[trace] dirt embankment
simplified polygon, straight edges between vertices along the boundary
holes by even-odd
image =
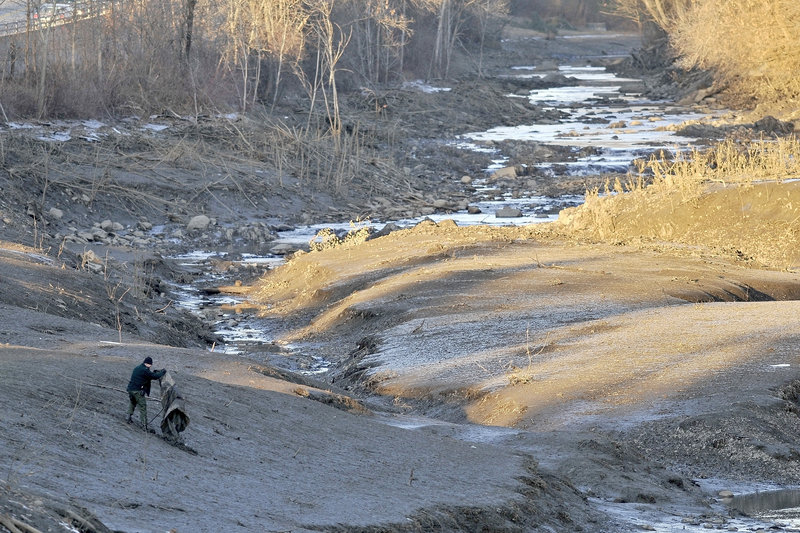
[[[306,346],[336,363],[332,381],[351,390],[367,390],[394,399],[394,407],[458,423],[471,422],[520,429],[534,441],[521,446],[556,471],[565,474],[600,499],[660,503],[691,500],[690,480],[714,479],[730,487],[795,483],[800,473],[794,434],[800,428],[793,386],[796,379],[800,275],[792,269],[798,244],[787,206],[798,190],[794,182],[726,187],[709,186],[693,200],[670,209],[635,197],[606,198],[602,211],[592,204],[568,211],[558,223],[518,228],[457,227],[453,224],[425,224],[355,246],[301,254],[253,286],[251,298],[261,304],[263,314],[293,317],[281,340]],[[620,467],[627,462],[656,475],[604,481],[611,467],[595,463],[615,446]],[[603,452],[593,459],[584,459],[586,434]],[[597,212],[611,213],[604,226]]]

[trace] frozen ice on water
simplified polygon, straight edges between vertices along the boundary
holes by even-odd
[[[141,128],[147,130],[148,130],[156,132],[162,131],[168,128],[170,126],[160,124],[148,123]]]
[[[85,120],[81,123],[86,127],[92,129],[97,129],[101,128],[105,126],[105,124],[96,120]]]
[[[554,104],[569,104],[588,101],[588,100],[595,99],[607,94],[616,93],[621,89],[621,86],[582,86],[573,86],[557,87],[546,89],[538,89],[531,91],[528,98],[531,103],[537,104],[541,103]],[[621,98],[621,94],[616,95]]]
[[[69,131],[64,132],[54,132],[48,136],[47,135],[39,136],[38,139],[44,141],[51,141],[64,142],[68,141],[72,138]]]
[[[445,87],[436,87],[426,83],[421,80],[416,80],[412,81],[408,81],[403,83],[402,87],[408,89],[414,89],[418,90],[422,92],[429,93],[446,92],[451,91],[451,88]]]

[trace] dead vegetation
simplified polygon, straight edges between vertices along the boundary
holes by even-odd
[[[604,191],[597,189],[588,191],[584,205],[562,211],[558,221],[571,230],[601,239],[626,241],[636,239],[708,246],[770,268],[795,269],[799,266],[797,221],[800,217],[800,189],[794,181],[800,172],[799,160],[800,144],[794,136],[782,139],[753,141],[742,143],[729,139],[707,150],[693,149],[690,153],[661,154],[638,164],[639,173],[629,175],[625,183],[617,179],[614,184],[607,183]]]
[[[800,44],[794,31],[800,21],[800,5],[792,0],[779,0],[767,2],[754,2],[747,0],[711,0],[700,2],[688,0],[618,0],[616,4],[621,12],[641,21],[652,20],[669,35],[671,44],[679,55],[683,67],[708,70],[714,73],[717,90],[724,89],[728,100],[734,105],[751,107],[760,106],[763,113],[770,108],[792,119],[797,119],[797,99],[800,94],[800,85],[795,74],[800,66]]]

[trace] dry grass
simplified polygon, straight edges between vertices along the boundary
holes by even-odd
[[[781,181],[800,177],[800,141],[792,136],[787,138],[741,142],[731,139],[727,139],[708,149],[693,148],[688,152],[676,150],[672,155],[664,152],[651,156],[648,161],[637,161],[637,173],[628,177],[627,183],[616,182],[612,190],[617,193],[641,190],[650,187],[663,193],[679,192],[687,201],[702,193],[702,185],[712,182],[727,184],[750,184],[761,181]],[[611,192],[612,188],[607,183],[606,192]],[[592,194],[599,194],[596,189]]]
[[[775,0],[767,2],[755,2],[751,0],[708,0],[701,2],[689,0],[618,0],[619,11],[632,18],[653,20],[668,33],[672,44],[679,54],[685,67],[712,70],[719,85],[728,87],[728,92],[740,99],[742,104],[756,102],[783,106],[788,104],[787,109],[796,110],[796,101],[800,96],[800,81],[796,75],[800,67],[800,42],[797,38],[796,29],[800,23],[800,4],[794,0]]]
[[[756,141],[743,143],[727,140],[710,149],[653,158],[640,164],[637,173],[630,175],[627,182],[607,183],[605,191],[596,189],[587,192],[583,206],[562,211],[559,221],[572,232],[614,242],[630,242],[638,240],[681,243],[705,248],[772,267],[795,269],[800,267],[797,221],[800,217],[800,184],[795,181],[800,174],[800,144],[794,137],[772,141]]]

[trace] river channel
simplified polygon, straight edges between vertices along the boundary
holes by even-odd
[[[581,204],[584,200],[583,194],[554,197],[539,195],[516,195],[498,189],[492,178],[493,173],[506,165],[509,158],[498,148],[500,141],[509,140],[570,148],[570,157],[537,165],[536,172],[554,180],[568,177],[629,172],[632,161],[660,149],[676,151],[692,146],[696,139],[676,135],[677,126],[710,117],[707,113],[669,103],[648,100],[636,91],[642,88],[641,80],[621,77],[603,67],[582,62],[545,68],[521,65],[512,68],[509,76],[523,78],[561,76],[569,83],[563,86],[531,91],[527,96],[509,95],[508,98],[528,98],[532,103],[565,111],[568,117],[556,123],[538,124],[522,124],[512,127],[499,127],[477,132],[465,132],[453,143],[460,149],[490,153],[493,164],[471,183],[474,193],[470,203],[471,211],[432,214],[425,217],[437,223],[448,218],[460,225],[525,225],[557,220],[560,209]],[[178,288],[182,306],[208,319],[212,315],[215,332],[225,341],[212,349],[231,354],[262,356],[275,348],[272,343],[278,325],[273,321],[237,312],[238,299],[229,295],[209,294],[203,288],[224,283],[222,276],[212,271],[212,260],[232,260],[219,252],[199,250],[176,258],[184,267],[203,273],[194,285]],[[338,224],[312,224],[281,232],[274,245],[285,244],[297,249],[306,249],[320,230],[329,229],[341,233],[354,229],[353,223],[344,221]],[[271,364],[286,365],[288,370],[314,374],[323,373],[330,367],[326,361],[300,356],[304,362],[297,365],[297,357],[277,358]],[[274,268],[283,262],[283,255],[245,256],[234,260],[245,270]],[[370,220],[357,224],[379,230],[389,222],[401,227],[411,227],[422,218],[397,220]],[[441,91],[447,88],[434,88],[418,81],[416,88],[423,91]],[[280,352],[302,350],[299,346],[283,346]]]
[[[569,80],[569,85],[532,91],[526,96],[512,95],[508,98],[527,98],[533,103],[558,109],[567,114],[559,123],[528,124],[464,133],[453,144],[464,151],[475,150],[491,154],[493,164],[471,183],[474,190],[470,212],[437,213],[424,217],[437,222],[449,219],[460,225],[512,225],[533,224],[557,220],[559,209],[582,204],[583,195],[558,196],[518,195],[498,189],[491,176],[494,172],[508,165],[509,158],[499,147],[504,140],[572,148],[574,154],[585,154],[537,165],[535,171],[553,180],[584,175],[617,175],[630,172],[633,161],[661,149],[674,152],[696,146],[698,139],[677,135],[680,126],[712,118],[708,111],[647,99],[638,92],[642,85],[640,80],[620,77],[601,66],[581,61],[547,68],[522,65],[512,68],[510,76],[527,77],[563,76]],[[225,341],[212,347],[212,351],[236,354],[288,370],[323,379],[333,364],[314,355],[313,345],[276,345],[273,341],[281,331],[280,319],[260,318],[241,309],[242,299],[226,294],[211,294],[203,289],[231,282],[210,267],[215,260],[239,262],[240,270],[262,271],[277,267],[285,261],[282,255],[228,257],[223,253],[199,250],[174,258],[185,267],[202,273],[193,285],[176,288],[180,296],[180,305],[213,323],[214,332]],[[628,506],[597,500],[594,504],[610,515],[632,523],[645,519],[649,531],[701,531],[710,529],[753,530],[773,526],[797,532],[799,525],[796,491],[773,492],[781,487],[737,486],[740,497],[732,501],[722,498],[713,506],[723,515],[728,504],[748,515],[730,519],[724,525],[684,519],[667,514],[645,516]],[[314,224],[283,231],[275,243],[305,250],[321,229],[343,232],[354,229],[352,222],[344,221],[338,224]],[[465,440],[501,440],[514,431],[507,428],[478,428],[467,425],[456,430]],[[359,224],[378,230],[390,222],[399,227],[411,227],[423,219],[399,220],[371,220]],[[412,418],[396,417],[386,422],[409,428],[438,423],[427,419],[418,422]],[[713,494],[728,486],[724,481],[704,480],[706,492]],[[431,92],[446,90],[417,82],[417,89]],[[518,216],[497,216],[502,209],[518,210]]]

